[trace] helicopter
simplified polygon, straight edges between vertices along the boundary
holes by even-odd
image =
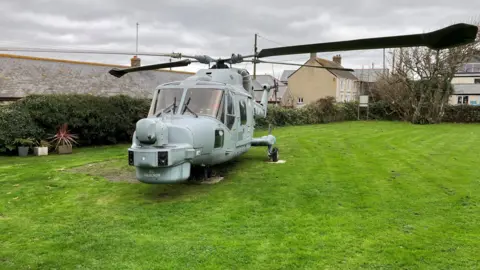
[[[159,85],[154,89],[147,117],[137,121],[131,144],[127,151],[129,165],[136,167],[136,178],[141,182],[149,184],[167,184],[183,182],[190,179],[194,168],[203,168],[204,179],[211,177],[211,167],[232,160],[247,152],[252,147],[266,147],[267,158],[272,162],[278,162],[279,150],[276,146],[276,138],[269,129],[268,136],[254,137],[255,117],[266,117],[267,113],[269,93],[272,87],[268,85],[263,85],[263,93],[260,102],[255,101],[252,75],[245,69],[231,67],[232,65],[245,62],[293,65],[315,68],[334,69],[353,71],[352,69],[294,64],[261,60],[263,58],[275,56],[323,52],[424,46],[436,50],[446,49],[474,42],[479,28],[473,25],[460,23],[427,33],[361,39],[323,43],[307,44],[263,49],[258,52],[256,47],[254,54],[245,56],[234,54],[228,57],[215,59],[207,55],[184,55],[180,53],[134,53],[135,55],[164,56],[178,59],[186,58],[178,61],[122,69],[112,68],[108,73],[119,79],[132,72],[187,66],[195,62],[209,65],[209,68],[199,70],[193,75],[181,81],[173,81]],[[44,52],[132,54],[131,52],[110,52],[29,48],[0,48],[0,50]]]

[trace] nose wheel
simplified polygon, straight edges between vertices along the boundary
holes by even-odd
[[[279,151],[277,147],[273,147],[270,152],[269,155],[269,157],[271,161],[276,162],[278,161],[278,158],[279,154],[278,153]]]
[[[211,167],[209,166],[192,166],[190,174],[189,181],[193,183],[199,183],[204,181],[208,181],[213,175],[213,171]]]

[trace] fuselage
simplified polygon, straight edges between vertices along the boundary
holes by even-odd
[[[234,69],[206,69],[183,81],[173,82],[158,86],[154,92],[149,112],[147,118],[138,121],[129,152],[129,164],[137,167],[137,177],[140,181],[148,183],[168,183],[186,180],[190,175],[190,166],[210,166],[225,162],[246,152],[251,146],[254,130],[254,113],[264,115],[263,107],[256,103],[251,92],[247,91],[251,85],[251,77]]]

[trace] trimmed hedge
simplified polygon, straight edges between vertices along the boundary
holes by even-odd
[[[0,112],[0,129],[4,132],[0,132],[0,148],[10,143],[12,138],[19,138],[32,137],[37,140],[44,139],[54,135],[62,123],[67,123],[70,132],[79,135],[79,146],[115,144],[121,142],[130,142],[134,131],[136,122],[147,115],[150,104],[150,100],[137,99],[126,96],[101,97],[89,95],[72,94],[74,95],[32,95],[4,107]]]
[[[270,123],[274,126],[285,126],[298,125],[317,124],[342,121],[356,121],[358,118],[358,103],[354,102],[340,103],[334,104],[332,100],[328,101],[325,98],[320,101],[297,109],[269,105],[266,119],[256,118],[256,128],[267,128]],[[480,123],[480,106],[464,105],[448,105],[445,109],[445,113],[442,118],[442,122],[463,123]],[[380,101],[379,102],[371,103],[368,112],[368,120],[393,121],[401,121],[401,118],[391,109],[387,103]],[[366,108],[360,108],[360,120],[367,119]]]

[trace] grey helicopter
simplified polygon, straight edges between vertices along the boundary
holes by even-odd
[[[143,183],[154,184],[164,184],[184,182],[191,178],[193,168],[202,168],[205,180],[211,176],[211,166],[225,163],[245,153],[252,147],[266,147],[267,158],[273,162],[278,162],[279,150],[276,146],[276,137],[269,132],[266,136],[254,137],[255,125],[255,117],[266,117],[271,86],[263,85],[261,102],[255,102],[252,77],[246,69],[233,68],[232,65],[244,62],[294,65],[314,68],[337,69],[352,71],[352,69],[304,65],[260,60],[267,57],[308,53],[424,46],[436,50],[441,50],[474,42],[479,28],[473,25],[460,23],[426,33],[361,39],[270,48],[259,50],[255,49],[253,55],[243,56],[239,54],[233,54],[229,57],[215,59],[207,55],[184,55],[180,53],[161,54],[157,53],[134,53],[139,55],[160,56],[182,59],[178,61],[121,69],[115,68],[108,71],[111,75],[120,79],[128,73],[167,68],[187,66],[195,62],[209,65],[209,68],[197,70],[196,74],[181,81],[174,81],[158,85],[153,91],[153,96],[147,117],[139,120],[136,124],[131,145],[128,149],[128,165],[136,167],[136,178]],[[21,48],[0,48],[0,50],[50,52],[131,54],[131,52],[114,52]]]

